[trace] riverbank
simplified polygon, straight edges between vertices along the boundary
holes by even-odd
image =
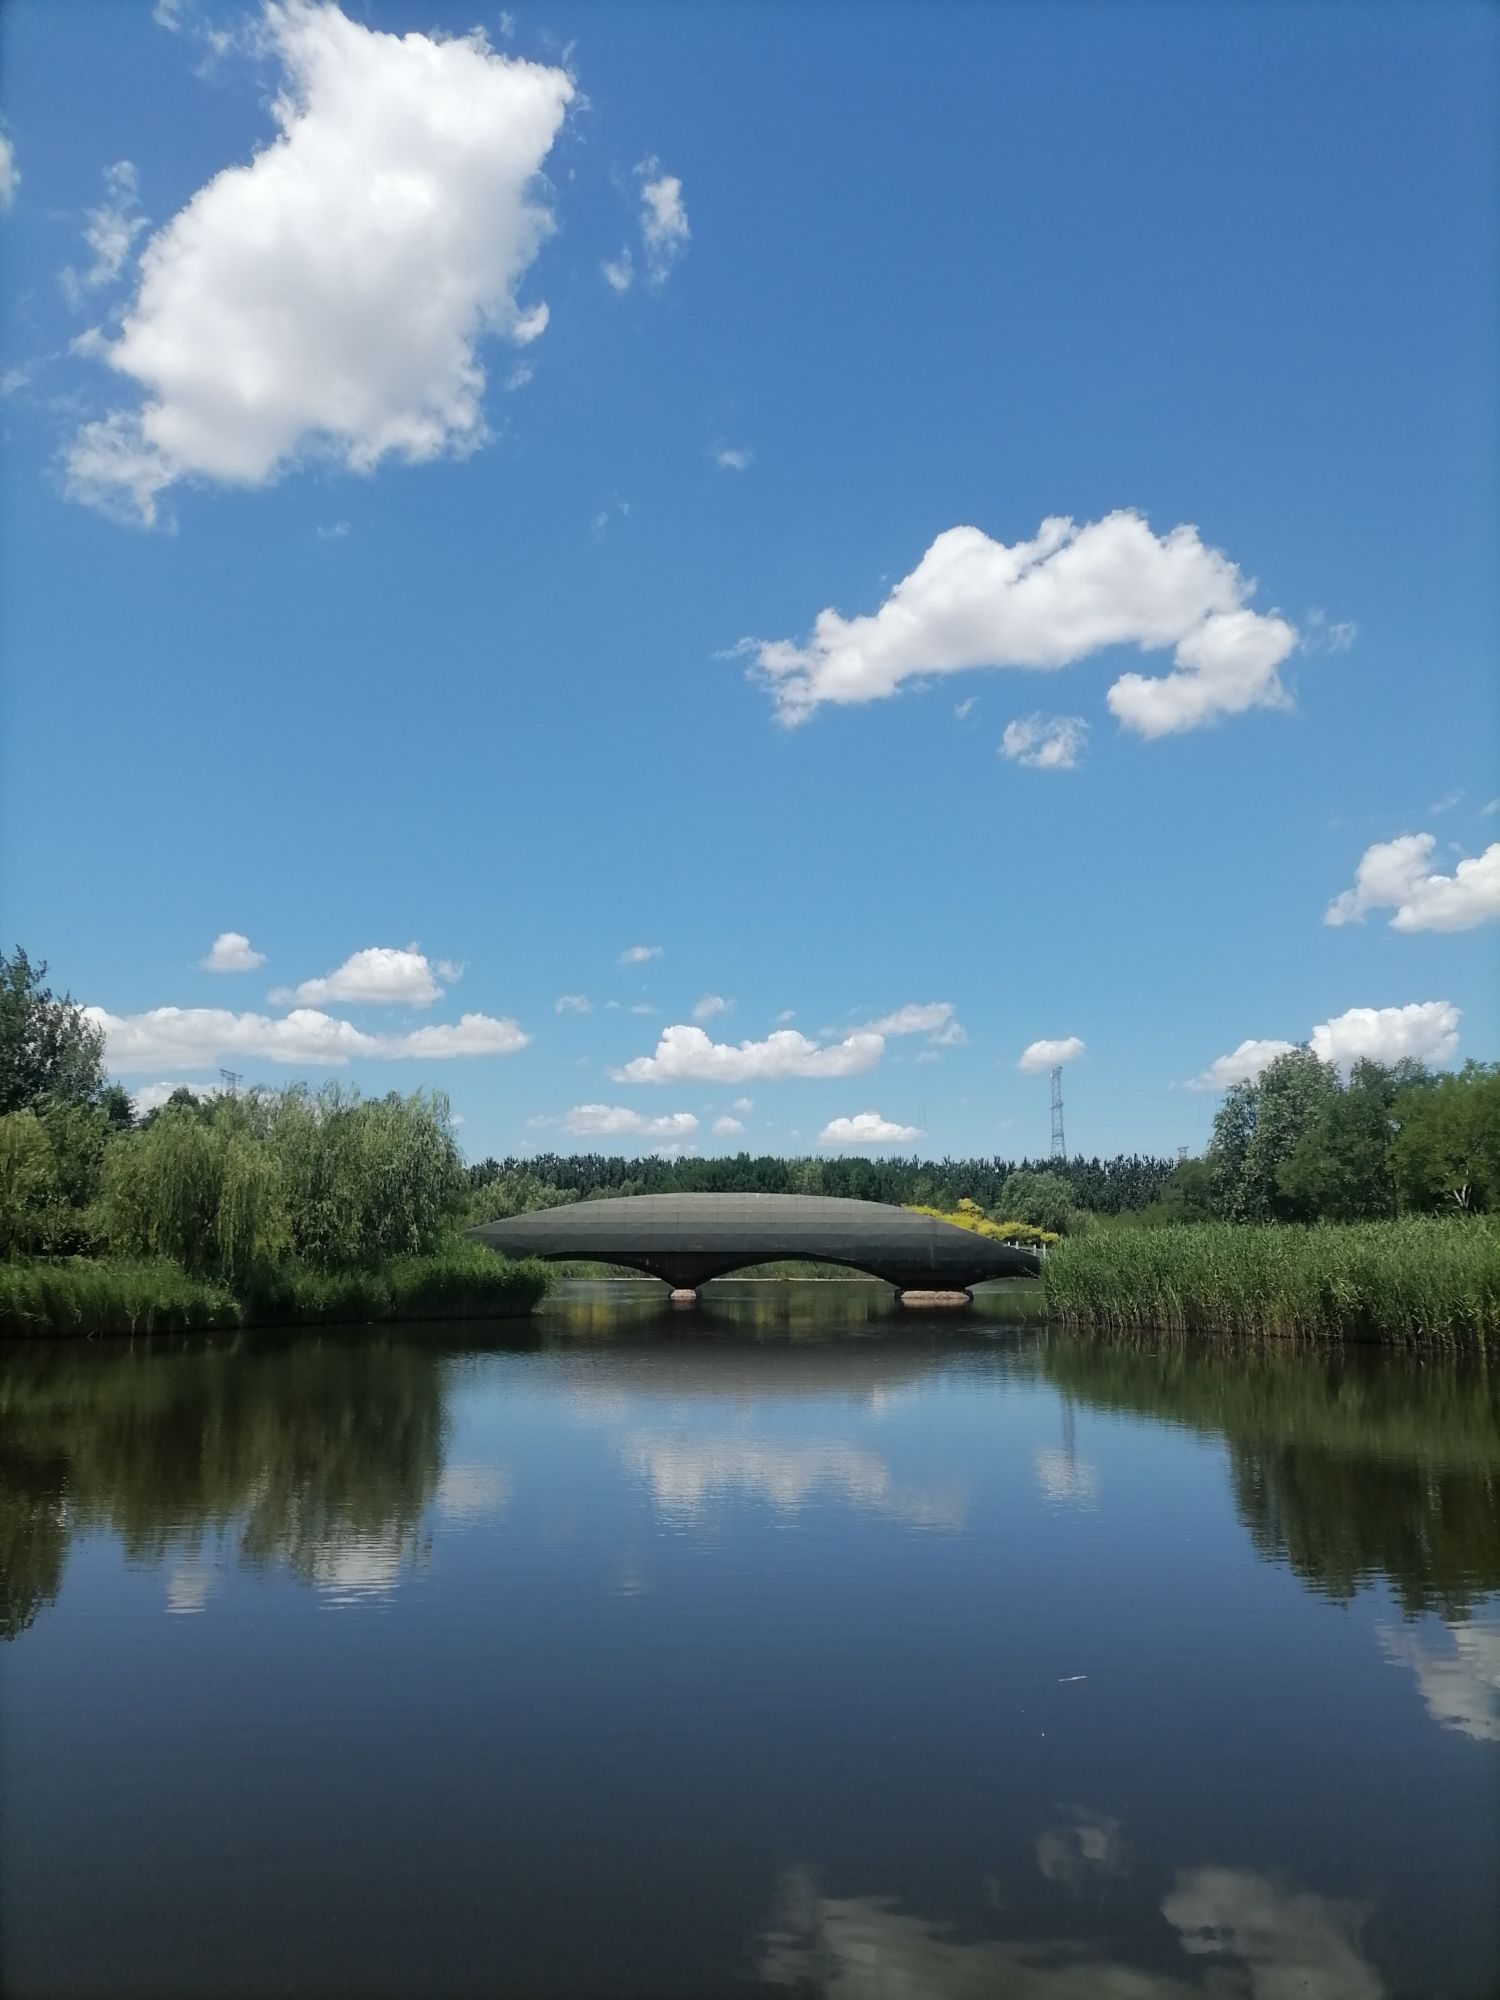
[[[1135,1230],[1103,1230],[1066,1239],[1045,1258],[1042,1281],[1049,1317],[1066,1324],[1105,1331],[1151,1328],[1171,1332],[1372,1340],[1396,1344],[1434,1344],[1500,1353],[1500,1226],[1490,1217],[1408,1218],[1384,1223],[1309,1226],[1208,1223]]]
[[[505,1260],[477,1245],[458,1238],[428,1253],[395,1258],[368,1268],[323,1272],[292,1264],[281,1265],[237,1288],[190,1274],[171,1258],[109,1259],[67,1258],[0,1262],[0,1337],[174,1333],[265,1326],[358,1324],[429,1318],[457,1319],[525,1316],[541,1301],[552,1279],[542,1264]]]

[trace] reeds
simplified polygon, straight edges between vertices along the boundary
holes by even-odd
[[[0,1262],[0,1336],[150,1334],[275,1325],[354,1324],[394,1319],[513,1316],[530,1312],[551,1281],[544,1265],[504,1259],[476,1244],[458,1238],[426,1253],[396,1258],[369,1267],[328,1272],[286,1262],[257,1271],[236,1292],[217,1280],[192,1276],[166,1256],[132,1260],[42,1259]]]
[[[1113,1331],[1145,1326],[1169,1331],[1375,1339],[1396,1343],[1431,1343],[1500,1349],[1500,1226],[1491,1218],[1414,1218],[1392,1222],[1304,1227],[1215,1223],[1089,1234],[1063,1241],[1044,1260],[1043,1283],[1050,1315],[1065,1322]]]

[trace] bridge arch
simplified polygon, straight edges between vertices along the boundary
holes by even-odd
[[[966,1290],[990,1278],[1037,1276],[1040,1261],[1033,1251],[987,1239],[937,1219],[878,1203],[830,1197],[764,1194],[689,1194],[618,1197],[576,1203],[481,1225],[468,1234],[505,1255],[556,1261],[600,1261],[638,1270],[675,1288],[695,1291],[712,1280],[774,1261],[799,1260],[852,1267],[902,1290]]]

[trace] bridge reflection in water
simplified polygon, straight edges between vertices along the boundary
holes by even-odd
[[[1035,1251],[994,1241],[938,1219],[875,1202],[800,1194],[699,1194],[629,1196],[587,1201],[482,1224],[468,1234],[497,1251],[513,1257],[602,1262],[642,1272],[684,1292],[694,1292],[710,1280],[759,1265],[792,1260],[849,1266],[893,1285],[898,1292],[964,1292],[986,1280],[1038,1276],[1040,1259]]]

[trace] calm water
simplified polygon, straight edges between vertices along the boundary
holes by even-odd
[[[698,1317],[666,1316],[628,1287],[580,1289],[532,1328],[378,1338],[9,1352],[0,1361],[0,1985],[7,1994],[801,1994],[1123,2000],[1486,1995],[1500,1991],[1500,1407],[1494,1378],[1382,1356],[1250,1358],[1063,1338],[988,1316],[923,1320],[888,1312],[883,1290],[740,1287]]]

